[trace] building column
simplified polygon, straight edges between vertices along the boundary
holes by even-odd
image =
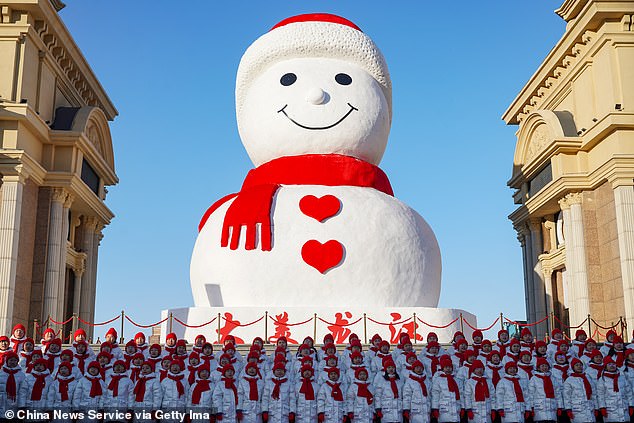
[[[74,196],[68,192],[66,198],[63,204],[62,217],[61,242],[61,250],[59,267],[60,271],[59,276],[57,303],[58,316],[54,316],[55,320],[62,321],[70,317],[66,315],[65,301],[66,299],[66,283],[68,244],[68,239],[70,227],[69,221],[70,215],[70,208],[74,200]]]
[[[567,305],[569,309],[570,325],[577,325],[587,318],[587,316],[590,312],[589,293],[583,223],[582,208],[582,193],[570,193],[559,201],[564,217],[564,225],[566,244],[566,262],[567,276],[571,282],[567,285],[572,288],[572,292],[565,297],[570,300]]]
[[[523,258],[524,280],[525,293],[526,315],[527,321],[533,321],[535,313],[534,311],[533,288],[530,267],[531,269],[530,258],[531,254],[530,241],[530,233],[526,225],[521,224],[514,227],[517,232],[517,237],[521,245]]]
[[[615,206],[616,211],[617,231],[619,243],[619,251],[624,295],[625,313],[625,317],[628,328],[634,328],[634,187],[630,184],[634,181],[629,180],[630,185],[619,185],[614,188]],[[628,339],[630,334],[627,334]]]
[[[553,269],[544,266],[543,271],[543,275],[545,286],[545,297],[546,315],[550,317],[554,309],[554,301],[552,289],[552,279]],[[546,330],[551,331],[553,330],[551,319],[549,318],[547,321]]]
[[[82,278],[82,289],[80,294],[79,315],[80,318],[85,321],[91,322],[91,314],[90,310],[91,304],[91,296],[93,295],[91,291],[92,271],[94,235],[97,222],[96,217],[89,216],[84,218],[82,229],[82,250],[86,255],[83,277]],[[90,327],[82,324],[82,325],[88,334]]]
[[[66,246],[65,240],[62,240],[64,204],[68,195],[67,191],[62,188],[53,188],[51,192],[51,201],[49,218],[48,239],[46,262],[46,269],[43,306],[41,321],[43,322],[50,316],[55,319],[59,319],[58,312],[58,302],[60,274],[61,271],[60,266],[62,250],[62,246]]]
[[[97,223],[93,237],[93,249],[92,266],[92,270],[90,290],[91,294],[90,301],[90,320],[88,321],[94,322],[95,314],[96,285],[97,275],[98,251],[100,243],[103,238],[102,230],[105,226],[101,223]]]
[[[545,286],[543,271],[539,256],[543,251],[541,218],[531,218],[528,223],[531,236],[531,275],[533,282],[533,288],[535,316],[533,322],[543,319],[546,315]],[[547,323],[541,323],[535,326],[535,336],[540,339],[544,337],[547,327]]]
[[[12,329],[13,311],[13,305],[15,290],[19,240],[19,234],[21,217],[22,195],[25,178],[20,175],[6,175],[2,177],[0,209],[0,334],[10,334]]]

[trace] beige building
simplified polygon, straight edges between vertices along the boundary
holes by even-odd
[[[537,327],[540,338],[554,324],[578,325],[590,315],[600,326],[609,327],[623,316],[630,333],[634,326],[634,1],[618,0],[566,0],[556,12],[566,23],[565,33],[503,115],[504,122],[518,127],[512,178],[507,184],[514,189],[513,197],[518,207],[510,216],[522,247],[524,260],[527,319],[533,323],[552,313],[555,317]]]
[[[58,322],[74,314],[86,321],[93,321],[98,251],[103,229],[114,216],[104,202],[108,186],[117,183],[109,124],[117,115],[117,111],[57,13],[64,5],[58,0],[0,0],[0,322],[0,334],[8,334],[15,323],[26,324],[31,335],[34,319],[46,320],[48,315]],[[66,325],[65,336],[72,326]]]

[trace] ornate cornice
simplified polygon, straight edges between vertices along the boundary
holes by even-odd
[[[51,4],[56,11],[58,12],[62,10],[62,9],[66,7],[66,4],[59,0],[50,0]]]
[[[573,192],[568,194],[563,198],[559,200],[559,204],[561,208],[561,210],[565,210],[569,209],[571,205],[577,204],[581,204],[583,196],[581,192]]]
[[[589,0],[565,0],[561,7],[555,11],[559,16],[567,22],[577,17],[577,16],[583,8],[587,4]]]

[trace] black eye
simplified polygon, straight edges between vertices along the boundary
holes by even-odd
[[[285,86],[289,86],[296,82],[297,78],[297,76],[293,73],[285,73],[280,79],[280,81],[281,85]]]
[[[335,76],[335,78],[336,82],[342,85],[349,85],[352,83],[352,79],[348,74],[342,73],[340,73]]]

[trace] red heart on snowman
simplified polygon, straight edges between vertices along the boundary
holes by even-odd
[[[305,262],[316,269],[321,273],[324,274],[330,269],[338,265],[343,261],[344,249],[343,245],[339,242],[335,240],[330,240],[323,244],[316,240],[308,240],[303,246],[301,252],[302,257]]]
[[[299,203],[300,210],[306,215],[315,219],[320,222],[322,222],[338,213],[341,207],[340,199],[332,195],[326,195],[319,198],[312,195],[307,195],[302,198]]]

